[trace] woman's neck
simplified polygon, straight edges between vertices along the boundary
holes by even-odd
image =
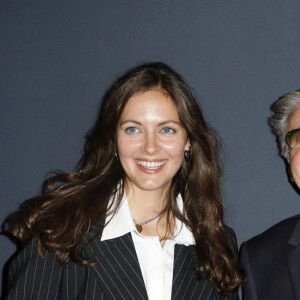
[[[136,187],[129,183],[129,185],[125,185],[126,192],[129,205],[132,216],[136,224],[142,225],[140,233],[144,235],[153,236],[158,236],[161,241],[161,245],[163,246],[166,239],[172,236],[174,229],[175,224],[174,219],[170,214],[166,213],[158,217],[157,217],[165,207],[167,203],[168,195],[168,191],[157,190],[153,191],[148,191],[142,190]],[[145,224],[146,220],[148,222]]]
[[[131,185],[126,185],[126,191],[127,197],[131,212],[134,218],[138,221],[142,222],[145,220],[153,217],[160,213],[165,207],[167,202],[167,193],[164,191],[148,191],[142,190]]]

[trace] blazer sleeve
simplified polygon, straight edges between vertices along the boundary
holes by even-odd
[[[62,273],[63,271],[61,266],[57,264],[55,254],[49,251],[45,251],[46,257],[45,259],[40,256],[37,249],[37,239],[34,239],[24,247],[13,259],[10,264],[8,269],[7,280],[8,285],[7,288],[7,294],[5,299],[13,300],[22,299],[60,299]]]

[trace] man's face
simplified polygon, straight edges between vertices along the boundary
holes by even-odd
[[[291,148],[290,150],[290,167],[291,175],[292,179],[298,187],[299,189],[300,187],[300,147],[298,146]],[[288,131],[289,131],[300,128],[300,106],[298,106],[292,114],[289,121],[288,127]]]

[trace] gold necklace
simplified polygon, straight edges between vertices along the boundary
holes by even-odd
[[[140,223],[139,223],[134,219],[133,219],[137,230],[140,234],[142,232],[143,228],[142,226],[149,223],[154,220],[161,216],[162,214],[163,213],[159,213],[158,215],[144,222]]]

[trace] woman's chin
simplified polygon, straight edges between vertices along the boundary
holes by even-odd
[[[128,185],[127,183],[127,186],[131,186],[134,188],[132,189],[138,188],[139,190],[148,191],[162,191],[162,192],[166,190],[170,187],[170,183],[164,183],[153,180],[147,180],[143,181],[136,181],[134,182],[130,181]]]

